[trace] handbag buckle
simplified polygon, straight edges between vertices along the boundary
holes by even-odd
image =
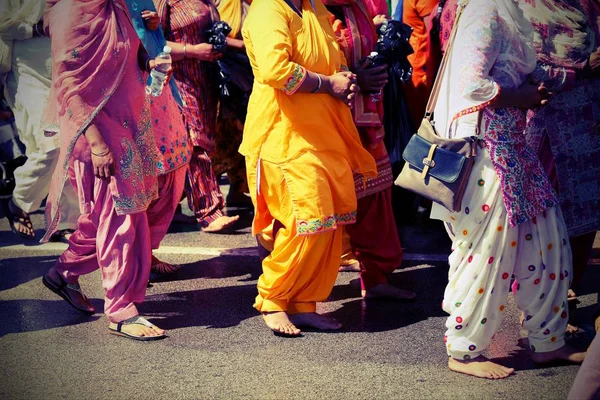
[[[434,154],[437,147],[437,145],[436,144],[432,144],[429,150],[427,157],[425,157],[422,161],[422,162],[424,166],[421,175],[422,179],[425,180],[429,170],[435,166],[435,162],[433,159]]]
[[[433,168],[435,165],[435,161],[431,159],[425,158],[422,161],[423,165],[427,166],[431,168]]]

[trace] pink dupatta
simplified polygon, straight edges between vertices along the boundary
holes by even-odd
[[[349,66],[351,70],[359,66],[375,47],[378,36],[372,20],[371,12],[363,0],[324,0],[325,6],[343,7],[345,20],[344,22],[345,28],[342,28],[340,24],[334,24],[334,29],[339,39]],[[383,101],[373,102],[369,93],[360,92],[356,98],[353,110],[354,121],[360,132],[363,140],[367,139],[370,144],[374,144],[384,139],[383,117]]]
[[[115,160],[115,175],[111,179],[110,186],[117,214],[128,214],[144,211],[152,200],[157,197],[156,159],[157,151],[150,123],[149,104],[144,93],[144,77],[137,64],[137,54],[140,43],[129,18],[126,6],[119,0],[48,0],[44,18],[45,29],[52,39],[52,85],[48,105],[44,113],[43,126],[45,131],[60,132],[60,157],[51,187],[46,209],[47,232],[42,241],[46,241],[56,229],[60,216],[60,198],[74,160],[91,163],[90,149],[85,140],[78,140],[92,122],[98,126]]]

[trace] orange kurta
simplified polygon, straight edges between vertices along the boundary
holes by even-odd
[[[308,152],[314,154],[321,166],[329,170],[332,176],[343,176],[346,169],[350,175],[344,178],[351,179],[351,172],[374,175],[376,169],[373,157],[363,148],[349,108],[341,101],[327,94],[295,93],[305,78],[307,70],[329,76],[342,70],[345,63],[329,21],[328,13],[322,2],[315,2],[313,8],[310,0],[304,0],[302,19],[282,0],[255,0],[252,5],[243,29],[243,35],[255,77],[240,153],[246,156],[250,169],[257,170],[259,157],[264,161],[281,165],[283,170],[289,169],[289,162]],[[356,206],[353,184],[348,184],[345,179],[325,182],[322,176],[311,176],[307,168],[301,175],[294,171],[286,174],[287,185],[297,194],[293,201],[299,234],[309,234],[337,228],[337,222],[352,222]],[[255,233],[269,223],[258,208],[254,226]],[[250,182],[251,194],[257,196],[256,182]]]
[[[374,158],[363,148],[349,108],[341,101],[329,95],[297,92],[309,71],[328,76],[342,70],[345,64],[328,18],[328,12],[320,1],[303,0],[302,18],[283,0],[255,0],[250,8],[242,32],[255,77],[240,153],[246,157],[250,192],[255,207],[254,234],[258,235],[259,241],[270,253],[263,261],[263,273],[259,279],[255,307],[261,311],[286,311],[290,313],[315,312],[317,302],[327,298],[335,282],[341,251],[341,231],[339,225],[354,222],[356,215],[356,198],[352,172],[375,176],[376,170]]]

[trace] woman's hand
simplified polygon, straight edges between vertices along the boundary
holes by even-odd
[[[346,70],[345,72],[340,72],[328,77],[323,80],[326,92],[336,98],[345,102],[350,106],[354,100],[359,89],[357,82],[357,78],[355,74]]]
[[[146,29],[153,31],[158,29],[159,25],[159,18],[158,13],[154,11],[144,10],[141,14],[142,18],[143,18]]]
[[[376,28],[378,28],[391,18],[383,14],[378,14],[380,15],[377,15],[373,18],[373,22]]]
[[[174,71],[172,66],[170,66],[166,72],[165,85],[167,85],[170,81],[172,77]],[[148,62],[148,71],[146,72],[150,73],[155,67],[156,63],[155,59],[150,59]]]
[[[94,174],[97,178],[104,179],[108,179],[114,175],[114,159],[112,153],[108,147],[102,148],[92,148],[92,162],[94,170]]]
[[[372,68],[369,67],[369,63],[366,59],[355,71],[358,84],[361,90],[367,92],[378,92],[384,88],[387,83],[388,79],[387,66],[385,65]]]
[[[213,62],[220,58],[221,54],[215,51],[212,44],[204,43],[193,45],[187,45],[186,49],[188,54],[193,58],[203,61]]]
[[[540,84],[536,84],[528,81],[523,84],[515,91],[514,96],[515,105],[518,107],[528,109],[533,109],[547,104],[553,93],[551,92],[545,87],[543,82]]]

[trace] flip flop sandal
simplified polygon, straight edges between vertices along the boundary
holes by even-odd
[[[33,226],[31,220],[29,216],[25,217],[14,214],[10,209],[8,202],[4,203],[3,201],[3,209],[4,213],[8,220],[10,228],[13,233],[25,239],[30,240],[35,240],[35,232],[32,236],[25,233],[18,231],[15,226],[15,222],[25,226],[33,231]]]
[[[125,325],[140,325],[151,328],[155,326],[143,317],[138,315],[134,317],[116,324],[116,328],[109,326],[109,332],[114,335],[123,337],[138,341],[151,341],[163,339],[167,337],[166,335],[148,336],[140,336],[132,335],[122,331],[122,327]]]
[[[66,289],[67,288],[77,291],[89,302],[86,296],[81,292],[80,288],[76,285],[68,284],[59,274],[60,283],[53,281],[47,273],[42,279],[44,285],[53,292],[61,297],[66,301],[74,308],[84,313],[91,315],[95,314],[95,310],[92,310],[81,308],[76,304],[74,303]]]

